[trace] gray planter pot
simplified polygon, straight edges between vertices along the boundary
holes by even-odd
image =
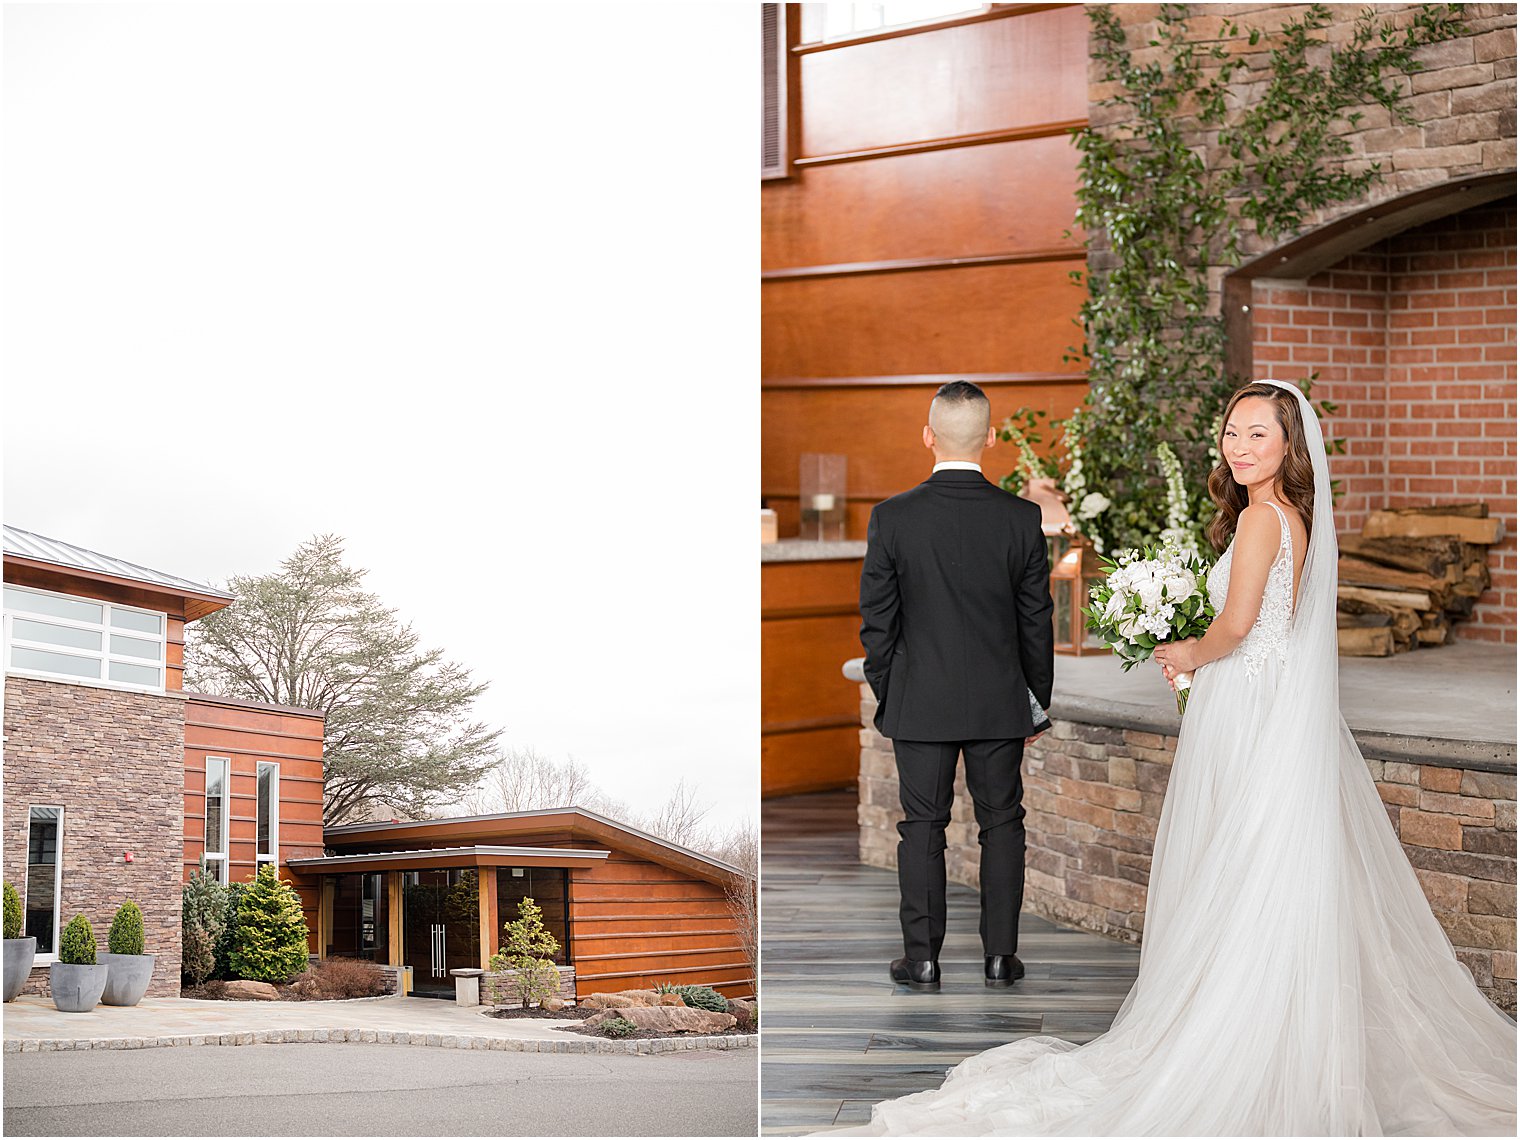
[[[35,959],[36,945],[35,937],[3,940],[3,1002],[10,1002],[20,993],[26,982]]]
[[[101,997],[103,1004],[115,1006],[132,1006],[137,1004],[144,995],[151,980],[155,961],[155,955],[132,955],[109,953],[101,953],[98,960],[108,967],[108,979]]]
[[[63,1012],[90,1012],[99,1001],[107,981],[109,969],[105,964],[83,965],[60,963],[50,965],[50,990],[56,1008]]]

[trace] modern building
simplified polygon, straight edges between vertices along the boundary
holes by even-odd
[[[732,997],[753,994],[754,980],[726,893],[745,878],[733,867],[577,808],[452,819],[323,827],[323,717],[311,710],[188,692],[183,688],[184,626],[236,602],[221,590],[6,525],[4,532],[4,875],[22,894],[27,932],[39,941],[29,992],[44,992],[63,923],[83,912],[102,947],[115,909],[129,898],[143,909],[148,952],[158,957],[149,995],[174,996],[180,990],[182,882],[203,865],[223,883],[249,881],[263,863],[273,863],[302,896],[314,957],[353,956],[402,969],[418,993],[452,992],[451,968],[485,968],[521,898],[533,897],[559,942],[567,986],[581,993],[666,982],[709,984]]]

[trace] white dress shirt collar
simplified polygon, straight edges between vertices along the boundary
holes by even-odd
[[[937,473],[943,470],[972,471],[982,473],[980,464],[969,461],[940,461],[935,464],[932,473]]]

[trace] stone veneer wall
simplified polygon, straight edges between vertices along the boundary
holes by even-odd
[[[1026,909],[1058,922],[1129,941],[1140,941],[1153,842],[1177,737],[1055,720],[1051,731],[1026,750]],[[1436,915],[1464,963],[1490,999],[1512,1014],[1516,1007],[1516,775],[1368,758],[1369,768],[1395,828]],[[902,817],[892,744],[870,727],[876,704],[868,686],[862,685],[862,743],[859,786],[860,860],[885,869],[896,867],[897,823]],[[977,829],[962,770],[957,773],[956,798],[947,835],[946,872],[952,881],[976,887],[979,873]]]
[[[181,938],[181,862],[183,855],[184,700],[176,696],[136,693],[7,675],[4,702],[4,874],[24,896],[28,810],[32,804],[64,806],[60,926],[82,912],[93,926],[99,951],[105,952],[111,922],[118,905],[131,898],[143,911],[147,952],[157,956],[149,996],[177,996],[180,988]],[[36,966],[25,992],[47,993],[48,969]],[[133,864],[123,863],[123,852],[133,852]]]

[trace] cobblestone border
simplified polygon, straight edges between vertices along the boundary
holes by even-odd
[[[706,1049],[723,1050],[754,1047],[756,1034],[620,1041],[587,1037],[571,1040],[516,1039],[467,1035],[366,1029],[300,1029],[247,1031],[218,1034],[99,1038],[7,1038],[3,1046],[3,1054],[85,1050],[118,1050],[194,1046],[234,1046],[289,1043],[366,1043],[411,1045],[470,1050],[549,1053],[649,1054]]]

